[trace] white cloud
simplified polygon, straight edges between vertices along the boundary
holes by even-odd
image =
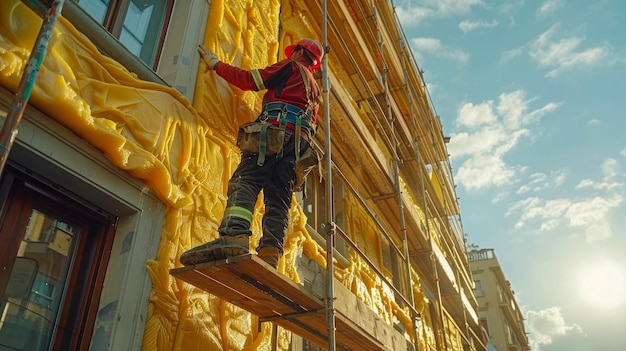
[[[567,226],[571,228],[582,228],[585,232],[586,240],[590,242],[608,238],[613,234],[610,226],[603,224],[607,222],[607,213],[623,203],[623,196],[613,193],[605,197],[597,196],[575,200],[563,198],[548,200],[537,197],[531,197],[512,203],[506,213],[507,216],[519,214],[519,218],[514,228],[520,229],[532,221],[538,221],[537,227],[540,232],[544,232],[560,226]]]
[[[481,21],[477,21],[465,20],[459,23],[459,27],[463,32],[464,34],[476,29],[483,28],[494,28],[498,26],[498,22],[495,20],[490,21],[492,22]]]
[[[554,337],[567,335],[569,332],[576,331],[583,333],[581,327],[575,324],[571,325],[567,325],[562,315],[559,307],[553,307],[555,306],[538,311],[529,310],[526,314],[526,322],[530,334],[529,339],[533,351],[540,351],[542,346],[551,344]]]
[[[543,18],[547,17],[555,12],[564,5],[564,1],[562,0],[547,0],[536,11],[536,16],[542,18]]]
[[[552,178],[553,176],[555,186],[559,186],[560,185],[564,182],[567,175],[567,171],[565,170],[558,170],[552,173]]]
[[[515,169],[520,167],[507,165],[502,158],[505,154],[518,144],[520,140],[530,134],[530,130],[525,127],[531,124],[536,123],[542,116],[558,107],[556,103],[549,103],[535,110],[530,110],[529,105],[536,99],[526,99],[524,91],[519,90],[513,92],[500,94],[497,104],[491,100],[478,104],[466,103],[461,106],[455,124],[461,131],[451,134],[451,140],[447,147],[452,158],[466,158],[455,176],[455,181],[466,188],[475,190],[485,187],[506,185],[514,181]]]
[[[470,156],[484,154],[493,153],[497,146],[503,143],[506,136],[506,133],[495,126],[492,128],[485,128],[472,134],[466,133],[452,134],[448,150],[452,158],[456,158],[464,156]]]
[[[611,190],[619,188],[623,186],[623,183],[613,182],[596,182],[590,179],[584,179],[578,183],[575,188],[577,190],[588,188],[598,190]]]
[[[512,203],[505,215],[509,215],[520,212],[518,221],[515,225],[515,229],[519,229],[526,225],[527,222],[534,219],[541,219],[540,231],[546,231],[554,228],[562,222],[562,218],[564,214],[571,205],[571,201],[567,199],[559,199],[547,201],[538,197],[532,197]]]
[[[607,158],[601,165],[602,180],[583,179],[575,186],[573,190],[584,191],[587,195],[582,197],[580,193],[572,193],[570,198],[558,198],[549,200],[535,196],[520,200],[512,203],[506,212],[506,216],[519,215],[518,220],[515,225],[516,230],[533,225],[542,233],[560,226],[575,229],[582,229],[587,242],[593,242],[606,239],[612,236],[613,231],[609,223],[609,214],[612,210],[621,206],[624,201],[623,189],[625,184],[619,180],[622,175],[619,171],[619,162],[612,158]],[[541,173],[531,174],[528,182],[517,189],[517,195],[533,192],[537,193],[546,188],[560,186],[567,176],[567,172],[563,170],[557,170],[548,177]]]
[[[450,16],[468,13],[473,6],[484,6],[483,0],[425,0],[421,2],[420,6],[412,6],[410,2],[406,2],[396,5],[395,9],[399,19],[403,26],[406,27],[418,25],[426,19],[444,18]]]
[[[626,158],[626,147],[620,151],[620,154],[624,157]]]
[[[602,164],[600,168],[603,178],[601,182],[596,182],[590,179],[584,179],[579,182],[574,189],[578,190],[583,189],[604,190],[609,191],[614,191],[623,187],[625,183],[615,180],[621,175],[619,164],[617,160],[613,158],[607,158]]]
[[[507,199],[510,194],[510,192],[506,190],[505,190],[495,194],[491,201],[493,203],[498,203],[503,202]]]
[[[518,194],[522,194],[530,191],[535,192],[545,189],[549,184],[547,180],[547,176],[543,173],[535,173],[530,175],[531,180],[526,184],[522,185],[516,192]]]
[[[445,58],[464,64],[469,60],[469,54],[462,50],[442,45],[439,39],[431,38],[412,38],[410,42],[417,56],[421,57],[423,52],[430,54],[436,57]]]
[[[598,119],[593,119],[589,121],[586,123],[589,125],[600,125],[601,123],[602,122]]]
[[[414,38],[410,41],[417,49],[428,52],[434,52],[441,51],[442,47],[441,43],[439,39],[431,38]]]
[[[584,39],[583,37],[557,38],[559,25],[555,24],[531,43],[529,54],[531,58],[539,67],[548,69],[547,77],[555,77],[563,72],[581,67],[591,67],[600,64],[607,64],[612,49],[609,44],[605,43],[600,46],[583,49],[579,48]]]
[[[497,12],[501,14],[514,14],[515,13],[519,10],[524,7],[524,4],[525,0],[507,0],[509,1],[499,2],[496,3],[498,7]],[[514,19],[512,15],[511,16],[511,21],[514,22]]]
[[[612,229],[608,223],[601,223],[592,225],[587,228],[585,232],[585,237],[587,242],[591,243],[601,241],[610,238],[612,235]]]
[[[523,200],[512,203],[509,208],[505,214],[507,216],[519,211],[521,214],[519,219],[515,226],[516,229],[522,228],[526,220],[540,216],[542,212],[542,208],[540,206],[541,199],[534,197],[530,197]]]
[[[462,164],[455,178],[458,182],[463,184],[469,190],[473,190],[493,186],[500,186],[509,183],[514,176],[515,173],[513,169],[505,164],[499,157],[486,155],[481,155],[470,158]]]
[[[413,25],[417,25],[422,22],[426,18],[430,18],[434,15],[432,10],[427,8],[417,7],[410,7],[406,9],[399,6],[395,8],[397,16],[403,27],[408,27]]]
[[[609,197],[604,197],[598,196],[580,201],[572,204],[565,213],[565,218],[569,221],[569,225],[573,227],[579,226],[582,227],[587,227],[605,220],[607,212],[611,209],[619,206],[623,201],[623,197],[618,194],[614,194]]]
[[[501,56],[500,61],[501,64],[509,61],[517,57],[526,52],[527,51],[523,48],[515,48],[517,49],[513,49],[506,51],[504,51]]]
[[[431,82],[433,81],[428,82],[424,81],[425,85],[426,84],[428,92],[432,95],[437,93],[438,89],[438,84]]]
[[[491,125],[497,122],[497,116],[494,114],[492,101],[488,101],[477,105],[471,103],[467,103],[460,108],[458,119],[454,122],[459,126],[471,128],[476,128],[482,125]]]
[[[539,120],[543,115],[556,109],[561,104],[553,103],[549,103],[538,109],[528,112],[527,111],[530,103],[536,99],[525,100],[526,93],[522,90],[518,90],[510,93],[504,93],[500,95],[500,102],[497,109],[500,114],[504,116],[504,122],[507,126],[508,129],[515,130],[521,126],[530,124]]]
[[[520,186],[516,192],[516,194],[521,195],[525,193],[532,192],[536,193],[545,189],[550,188],[555,188],[560,186],[564,181],[567,175],[567,171],[562,169],[558,170],[552,171],[549,176],[543,173],[534,173],[530,175],[530,181],[527,183]]]
[[[609,180],[615,178],[619,173],[619,166],[618,161],[612,158],[607,158],[609,159],[605,160],[601,166],[601,170],[604,177],[604,180]]]

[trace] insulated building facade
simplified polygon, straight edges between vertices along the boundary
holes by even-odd
[[[308,350],[316,349],[466,351],[488,349],[479,316],[452,175],[442,127],[390,1],[275,1],[193,0],[35,1],[3,0],[0,6],[0,113],[15,141],[1,145],[8,155],[0,183],[0,258],[3,269],[0,278],[0,349],[57,350]],[[319,79],[325,94],[315,141],[325,150],[322,168],[309,174],[305,196],[294,194],[284,254],[279,263],[278,274],[251,280],[249,270],[238,277],[249,284],[222,294],[209,293],[170,274],[181,267],[177,257],[189,248],[215,238],[224,207],[227,182],[241,156],[234,142],[239,126],[257,118],[263,94],[235,89],[201,64],[196,48],[202,42],[224,61],[246,69],[261,68],[284,58],[284,48],[306,37],[315,38],[329,48]],[[305,300],[293,304],[294,297],[269,293],[255,300],[241,291],[261,281],[291,289]],[[263,205],[259,200],[252,227],[251,247],[258,243]],[[277,307],[262,317],[245,308],[258,302]],[[30,60],[42,42],[48,45],[45,56]],[[278,313],[277,301],[297,309]],[[43,32],[42,22],[54,20],[51,32]],[[200,281],[196,283],[212,289],[221,283]],[[31,62],[39,66],[33,79]]]

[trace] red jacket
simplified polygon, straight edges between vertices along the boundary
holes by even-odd
[[[257,91],[268,90],[263,98],[263,104],[271,102],[284,102],[306,110],[308,101],[304,82],[297,63],[289,59],[285,59],[262,69],[257,69],[248,71],[219,61],[214,68],[215,72],[231,84],[243,90],[252,91]],[[320,94],[320,89],[315,80],[312,73],[308,68],[303,71],[308,75],[310,88],[310,101],[317,101]],[[316,122],[316,117],[320,106],[316,104],[311,120],[313,126]],[[259,81],[255,81],[255,76],[260,78]],[[305,63],[304,67],[308,67]]]

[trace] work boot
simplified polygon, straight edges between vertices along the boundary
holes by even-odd
[[[281,255],[281,254],[277,248],[269,246],[267,246],[262,248],[258,250],[257,256],[263,260],[275,269],[277,269],[278,265],[278,260],[280,259]]]
[[[180,262],[184,265],[193,265],[220,260],[249,253],[249,236],[245,234],[231,236],[225,235],[207,243],[193,248],[183,253],[180,257]]]

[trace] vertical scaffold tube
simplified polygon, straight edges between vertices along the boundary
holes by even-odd
[[[326,247],[327,257],[327,283],[326,316],[328,327],[328,351],[336,351],[335,331],[336,327],[335,323],[334,292],[334,264],[333,262],[335,226],[333,219],[334,212],[333,210],[332,169],[331,146],[331,128],[329,107],[330,107],[329,99],[330,93],[328,68],[328,55],[329,51],[327,30],[328,24],[327,0],[322,0],[322,40],[325,52],[322,62],[323,90],[325,132],[326,170],[326,183],[327,217],[329,225],[327,229]]]
[[[6,117],[0,133],[0,174],[2,173],[10,152],[12,146],[18,132],[18,128],[25,110],[41,64],[45,55],[47,47],[53,32],[54,26],[61,12],[65,0],[53,0],[43,18],[43,22],[35,42],[26,66]]]
[[[411,121],[415,124],[415,120],[413,108],[413,100],[409,91],[409,82],[406,63],[408,52],[408,46],[405,41],[401,39],[400,41],[402,57],[402,66],[404,75],[406,96],[409,106],[409,112]],[[412,289],[413,283],[410,269],[411,265],[410,260],[408,246],[408,239],[405,230],[405,234],[402,240],[407,240],[404,244],[406,264],[409,269],[407,278]],[[413,331],[413,336],[415,340],[414,347],[416,351],[420,351],[419,340],[417,332],[417,315],[412,315]],[[414,139],[411,143],[416,159],[419,168],[421,160],[419,150]],[[410,296],[410,303],[415,306],[413,291],[411,289]],[[417,133],[417,128],[415,128],[415,133]]]
[[[390,137],[392,147],[393,167],[395,178],[396,192],[398,205],[401,235],[403,244],[403,251],[407,274],[408,295],[411,311],[415,308],[413,289],[413,283],[411,275],[411,265],[408,247],[408,243],[406,223],[404,215],[404,208],[401,185],[400,186],[399,157],[397,150],[394,125],[395,120],[391,106],[388,79],[388,69],[385,57],[385,49],[384,42],[379,23],[377,9],[374,5],[373,9],[375,20],[376,28],[378,36],[379,45],[379,49],[381,57],[383,83],[385,94],[384,93],[386,108],[386,114],[392,135]],[[413,325],[412,331],[412,335],[414,342],[411,346],[414,351],[418,349],[418,343],[416,331],[416,316],[412,311],[411,321]]]

